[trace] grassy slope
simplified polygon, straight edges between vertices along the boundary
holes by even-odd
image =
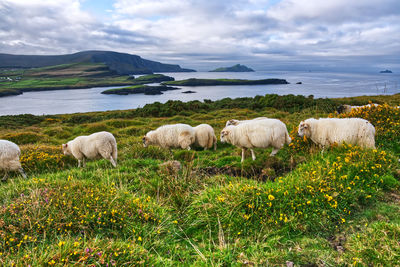
[[[0,76],[10,77],[14,81],[8,81],[0,82],[0,92],[7,89],[12,90],[32,91],[33,90],[51,90],[69,88],[83,88],[97,86],[128,85],[132,84],[132,81],[128,80],[129,76],[124,76],[116,75],[108,70],[108,69],[104,64],[84,63],[77,64],[68,64],[34,69],[10,71],[3,71]],[[16,80],[17,76],[21,78],[20,80]]]
[[[357,264],[394,265],[399,262],[400,215],[397,175],[399,151],[398,142],[391,131],[399,131],[400,124],[398,111],[386,108],[352,115],[366,116],[377,125],[377,151],[359,149],[351,147],[330,149],[322,154],[306,141],[296,138],[274,158],[267,157],[269,151],[257,150],[257,160],[252,162],[249,154],[244,164],[240,165],[240,151],[232,146],[218,143],[218,151],[173,151],[152,147],[146,149],[141,146],[141,135],[163,124],[182,122],[194,125],[207,122],[219,133],[227,119],[236,118],[240,119],[266,116],[281,119],[292,133],[300,120],[310,117],[323,117],[328,115],[318,105],[298,111],[288,112],[271,108],[253,110],[242,108],[216,110],[169,117],[139,117],[132,115],[121,119],[124,112],[118,111],[42,117],[4,117],[14,127],[0,130],[0,138],[8,139],[20,144],[22,155],[21,161],[29,175],[28,181],[15,176],[0,187],[1,210],[0,221],[0,261],[3,265],[13,263],[17,265],[114,264],[201,265],[285,265],[287,260],[299,265],[323,265],[328,266]],[[110,131],[117,137],[119,148],[119,166],[113,170],[110,163],[103,160],[90,162],[85,170],[76,168],[76,160],[59,154],[59,145],[78,135],[89,134],[101,130]],[[169,159],[179,160],[184,167],[178,174],[158,166]],[[400,101],[398,95],[379,97],[375,99],[398,105]],[[344,102],[365,101],[361,99],[339,100]],[[87,122],[92,117],[100,118],[95,122]]]

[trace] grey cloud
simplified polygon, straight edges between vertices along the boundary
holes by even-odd
[[[111,50],[136,54],[149,59],[178,64],[191,68],[211,69],[206,65],[214,67],[218,64],[245,63],[257,69],[279,67],[295,68],[294,66],[305,68],[311,65],[320,68],[327,66],[333,68],[340,65],[359,67],[389,65],[398,67],[393,58],[399,59],[400,45],[397,39],[400,32],[400,0],[356,0],[352,1],[338,0],[284,0],[267,10],[264,1],[255,1],[241,0],[234,1],[170,0],[157,0],[146,2],[135,10],[135,1],[117,0],[116,9],[112,19],[106,23],[82,11],[76,10],[71,14],[65,11],[63,5],[30,4],[28,9],[11,1],[0,0],[0,52],[30,54],[34,53],[47,54],[66,53],[94,49]]]

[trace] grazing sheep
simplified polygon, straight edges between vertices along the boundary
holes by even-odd
[[[83,167],[86,166],[85,162],[85,158],[90,159],[101,158],[108,159],[115,168],[117,164],[117,145],[115,137],[109,132],[102,131],[100,132],[94,133],[88,136],[81,136],[77,137],[73,140],[67,143],[62,145],[62,150],[65,155],[71,155],[78,159],[78,167],[81,167],[81,161],[83,161]]]
[[[201,124],[193,128],[195,132],[195,143],[193,143],[197,146],[203,147],[204,149],[205,150],[214,146],[214,150],[216,150],[217,146],[217,140],[215,135],[214,130],[210,125],[206,124]]]
[[[273,156],[283,147],[285,143],[289,144],[291,141],[285,124],[279,120],[275,119],[264,119],[260,120],[253,120],[240,123],[236,126],[231,125],[224,128],[221,133],[221,142],[227,142],[240,148],[242,148],[242,157],[241,161],[243,163],[246,149],[251,149],[252,159],[256,159],[254,152],[251,148],[265,148],[272,147],[274,148],[270,155]]]
[[[165,125],[158,128],[156,130],[150,131],[144,136],[142,140],[143,142],[143,146],[146,147],[149,145],[157,145],[163,148],[180,148],[189,150],[191,149],[190,145],[192,145],[195,141],[195,133],[194,129],[190,125],[184,124],[172,124],[170,125]]]
[[[315,143],[324,148],[324,147],[329,146],[335,143],[340,144],[344,142],[350,144],[368,148],[375,148],[375,128],[369,121],[359,118],[322,118],[317,120],[313,118],[300,122],[298,129],[298,135],[302,137],[305,136],[310,139]]]
[[[257,117],[259,118],[255,118],[250,120],[240,120],[232,119],[227,121],[226,123],[226,127],[232,125],[236,126],[237,125],[241,123],[246,122],[257,120],[269,119],[266,117]]]
[[[378,106],[378,104],[376,104],[372,103],[374,104],[369,104],[361,106],[353,106],[345,104],[344,105],[340,105],[336,110],[338,114],[346,113],[350,113],[353,109],[359,109],[369,107]]]
[[[19,160],[19,158],[21,154],[21,152],[19,148],[15,143],[5,140],[0,140],[0,169],[3,169],[5,172],[5,174],[1,181],[6,181],[8,177],[8,171],[19,171],[21,175],[25,178],[27,177],[23,169]]]
[[[226,123],[226,127],[231,125],[235,126],[241,123],[243,123],[253,121],[259,120],[268,119],[267,117],[259,117],[249,120],[240,120],[232,119],[227,121]],[[252,155],[254,155],[254,153],[253,149],[250,149]],[[255,156],[254,157],[255,159]]]

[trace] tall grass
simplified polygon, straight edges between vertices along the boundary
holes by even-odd
[[[366,118],[377,127],[377,150],[366,150],[353,146],[332,147],[323,153],[308,140],[299,138],[295,135],[299,121],[308,117],[334,117],[318,105],[295,111],[295,104],[288,111],[258,104],[268,98],[257,97],[252,100],[246,98],[243,103],[250,103],[251,108],[228,109],[219,107],[222,103],[235,104],[240,100],[207,103],[210,111],[202,112],[201,104],[193,110],[174,112],[182,108],[179,103],[169,103],[156,109],[159,113],[176,104],[167,117],[138,116],[142,111],[123,111],[38,117],[34,117],[29,125],[24,125],[29,116],[0,117],[0,123],[9,119],[16,127],[0,129],[0,136],[12,139],[21,145],[21,161],[29,176],[26,181],[15,173],[9,181],[0,186],[0,264],[20,266],[73,265],[86,266],[157,265],[162,266],[197,265],[285,265],[287,260],[298,265],[397,265],[399,252],[397,241],[400,220],[398,200],[399,176],[398,147],[399,115],[396,109],[385,106],[340,116],[354,116]],[[141,138],[144,133],[163,124],[183,122],[195,125],[206,122],[210,123],[218,134],[229,118],[252,118],[262,116],[279,118],[288,125],[293,141],[290,146],[285,146],[274,158],[268,157],[270,150],[256,149],[257,160],[253,162],[249,156],[242,165],[240,161],[240,149],[219,142],[217,151],[205,151],[196,148],[191,151],[169,150],[156,147],[143,148]],[[113,169],[107,160],[90,161],[85,169],[78,169],[76,159],[62,155],[60,145],[78,135],[90,133],[102,130],[111,131],[117,138],[119,152],[118,167]],[[183,168],[171,171],[159,165],[170,160],[178,160]]]

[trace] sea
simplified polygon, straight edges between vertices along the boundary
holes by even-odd
[[[252,97],[259,95],[273,94],[284,95],[290,94],[307,96],[312,95],[316,98],[335,98],[368,95],[388,95],[400,93],[400,75],[393,73],[348,73],[304,71],[257,71],[255,72],[238,72],[234,73],[222,72],[162,73],[178,80],[192,78],[221,78],[244,79],[259,79],[276,78],[285,79],[291,84],[279,85],[219,86],[180,87],[180,90],[167,91],[160,95],[146,95],[142,94],[122,95],[104,95],[100,93],[105,90],[118,87],[100,87],[85,89],[63,90],[32,92],[27,92],[20,95],[0,98],[0,115],[10,115],[25,114],[44,115],[100,111],[132,109],[142,107],[147,104],[157,102],[165,103],[169,100],[178,100],[185,101],[198,100],[202,101],[205,99],[216,100],[225,98]],[[181,93],[188,90],[196,92],[189,94]]]

